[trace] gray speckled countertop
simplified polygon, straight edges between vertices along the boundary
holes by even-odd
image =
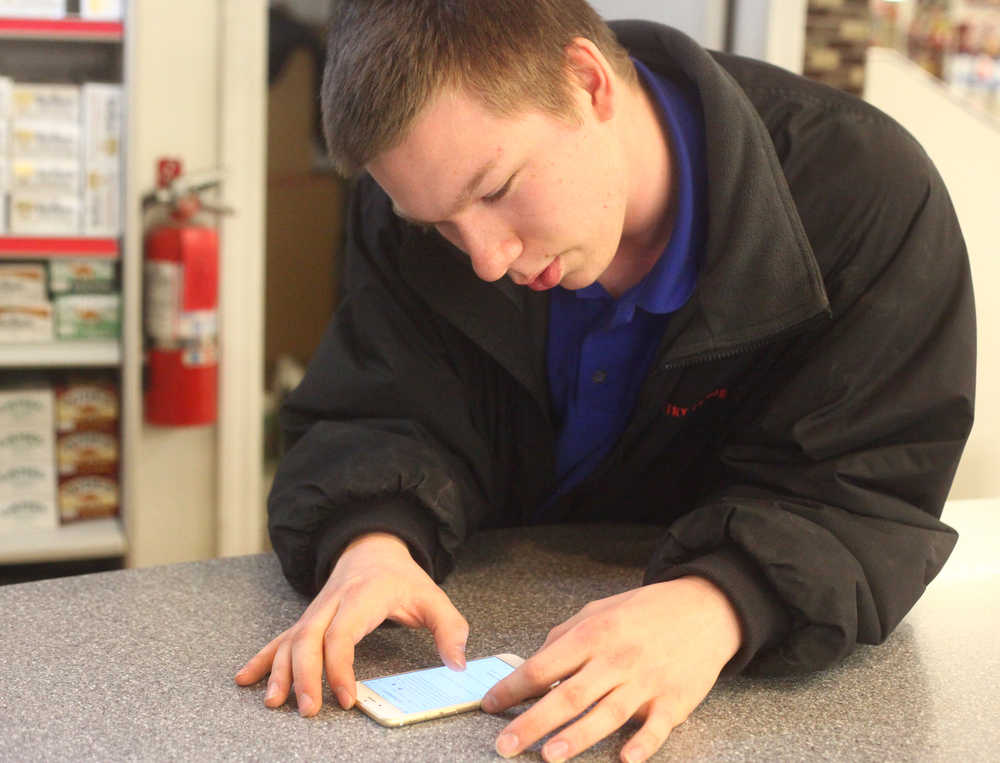
[[[317,718],[301,719],[290,704],[274,711],[263,707],[263,685],[241,689],[232,676],[250,655],[298,618],[307,602],[288,588],[272,555],[253,556],[97,574],[0,587],[0,760],[179,760],[341,760],[430,761],[498,760],[493,744],[506,719],[475,712],[398,729],[383,728],[356,710],[342,711],[328,694]],[[812,676],[775,680],[732,679],[721,682],[692,717],[672,734],[656,760],[1000,760],[1000,651],[995,634],[1000,624],[999,500],[949,504],[944,517],[963,534],[955,554],[928,592],[883,646],[861,648],[837,668]],[[603,526],[598,533],[574,526],[485,533],[469,543],[444,588],[470,622],[469,658],[509,651],[527,657],[541,645],[549,628],[569,617],[587,602],[640,584],[643,566],[659,529]],[[383,626],[359,645],[355,664],[359,679],[439,664],[429,633]],[[630,732],[621,731],[573,760],[615,760]],[[541,761],[539,744],[519,759]]]

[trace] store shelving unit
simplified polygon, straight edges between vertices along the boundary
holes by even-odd
[[[67,561],[122,556],[126,554],[127,546],[120,507],[118,517],[82,521],[47,530],[26,528],[17,532],[0,535],[0,564]],[[42,51],[43,56],[59,56],[74,51],[83,51],[95,45],[102,50],[94,60],[106,61],[120,56],[119,50],[125,39],[125,23],[116,21],[95,21],[71,17],[60,19],[0,18],[0,41],[14,41],[22,53],[47,45]],[[61,368],[73,369],[88,368],[121,369],[123,361],[122,342],[118,341],[57,341],[38,343],[0,345],[0,370],[6,373]],[[121,260],[121,238],[0,235],[0,261],[13,259],[51,260],[65,258]],[[123,442],[120,449],[123,460],[126,448]]]
[[[58,19],[41,19],[7,18],[0,17],[0,39],[22,39],[48,41],[66,41],[119,43],[124,39],[124,25],[120,22],[94,21],[74,18]]]

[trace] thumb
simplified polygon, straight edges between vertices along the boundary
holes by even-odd
[[[422,618],[427,628],[433,633],[437,649],[444,663],[453,670],[465,670],[465,649],[469,632],[469,625],[444,592],[439,587],[435,594],[423,602]]]

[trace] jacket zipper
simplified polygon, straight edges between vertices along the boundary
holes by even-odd
[[[657,369],[657,373],[665,372],[689,367],[703,363],[714,362],[757,350],[795,334],[804,331],[813,324],[818,324],[822,321],[830,319],[830,314],[828,310],[785,328],[767,337],[742,344],[728,350],[712,353],[696,355],[676,361],[664,364]]]

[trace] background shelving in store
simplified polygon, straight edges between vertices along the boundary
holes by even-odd
[[[0,6],[0,74],[21,82],[81,84],[88,81],[124,83],[123,46],[126,26],[121,20],[96,20],[77,17],[55,18],[5,18]],[[122,557],[126,552],[126,538],[122,523],[122,508],[119,504],[118,516],[79,521],[48,529],[24,528],[0,534],[0,565]],[[123,360],[121,337],[113,339],[0,344],[0,378],[15,382],[27,375],[35,376],[57,369],[69,371],[102,369],[119,379]],[[50,262],[69,258],[121,262],[122,237],[15,235],[0,231],[0,261]],[[119,200],[124,197],[124,173],[119,172]],[[127,450],[119,441],[121,459]]]

